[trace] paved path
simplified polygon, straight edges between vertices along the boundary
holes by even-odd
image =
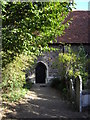
[[[76,112],[76,111],[72,109],[71,105],[68,102],[61,99],[60,92],[59,94],[56,90],[46,86],[47,87],[41,86],[40,88],[40,85],[34,85],[30,91],[25,97],[25,99],[17,104],[10,104],[10,111],[9,109],[6,113],[6,117],[9,118],[87,118],[88,114],[83,112],[83,113]]]

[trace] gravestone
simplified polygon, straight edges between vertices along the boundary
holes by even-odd
[[[76,102],[77,108],[79,112],[82,112],[82,79],[80,75],[76,78],[76,96],[75,94],[76,98]]]

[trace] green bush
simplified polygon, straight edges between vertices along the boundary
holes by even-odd
[[[3,101],[6,101],[13,102],[11,101],[15,102],[21,99],[21,98],[25,98],[24,97],[27,92],[27,89],[22,89],[24,88],[18,89],[20,88],[17,89],[14,91],[9,92],[8,94],[6,93],[2,94]]]
[[[86,68],[86,62],[87,60],[86,55],[84,49],[84,47],[83,46],[79,46],[78,50],[79,49],[77,52],[75,52],[73,51],[70,46],[66,46],[67,50],[68,51],[63,54],[64,53],[60,53],[58,57],[54,63],[53,64],[54,67],[58,66],[57,67],[58,71],[58,75],[62,78],[60,79],[75,78],[80,75],[81,75],[81,76],[83,80],[82,83],[83,81],[83,87],[87,79],[88,74]]]
[[[86,62],[86,69],[88,72],[89,73],[88,78],[90,78],[90,58],[88,58]]]
[[[56,88],[58,88],[58,84],[60,84],[60,79],[58,78],[54,78],[50,80],[53,81],[51,83],[51,87]]]
[[[14,58],[14,60],[5,66],[2,71],[2,80],[3,78],[2,83],[0,86],[1,88],[2,86],[3,93],[2,91],[2,96],[4,100],[4,97],[8,99],[11,99],[15,101],[16,100],[20,98],[21,96],[22,98],[22,92],[23,90],[24,92],[23,85],[26,84],[25,75],[25,71],[28,67],[28,70],[34,63],[34,59],[37,58],[33,55],[34,56],[29,56],[22,54]],[[17,90],[19,91],[21,92],[17,92]],[[31,85],[30,86],[31,88]]]
[[[52,87],[61,91],[62,92],[64,93],[62,94],[66,93],[67,89],[66,91],[67,87],[66,89],[66,84],[65,80],[61,80],[58,78],[54,78],[50,81],[53,81],[51,83],[51,87]]]
[[[29,89],[31,88],[33,83],[31,82],[26,82],[23,86],[23,88],[31,90]]]

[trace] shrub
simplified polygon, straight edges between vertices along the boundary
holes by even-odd
[[[88,74],[88,78],[90,78],[90,58],[88,58],[86,62],[86,71],[87,69],[89,76]]]
[[[31,82],[26,82],[23,86],[23,88],[31,90],[29,89],[31,88],[33,83]]]
[[[2,94],[3,94],[2,96],[9,99],[11,98],[13,101],[14,99],[13,97],[15,97],[15,99],[19,99],[21,96],[22,98],[22,91],[24,91],[24,89],[22,90],[24,84],[26,83],[25,78],[25,71],[27,67],[28,69],[34,64],[34,60],[36,57],[34,55],[30,56],[24,55],[26,54],[22,54],[14,58],[14,60],[5,66],[2,71],[2,80],[3,78],[2,83],[0,86],[1,86],[3,91]],[[17,92],[14,91],[18,91],[17,90],[21,92],[21,93]],[[31,88],[31,85],[30,86]]]
[[[53,81],[51,83],[51,87],[56,88],[58,88],[58,84],[60,84],[60,79],[58,78],[54,78],[50,80]]]
[[[66,85],[65,79],[63,80],[58,79],[60,78],[55,78],[51,79],[52,83],[51,81],[51,87],[52,87],[61,91],[63,95],[64,94],[65,94],[67,90]]]
[[[6,93],[2,94],[2,97],[4,101],[6,101],[13,102],[11,101],[15,102],[21,99],[21,98],[25,98],[24,97],[27,92],[27,89],[21,89],[23,88],[19,89],[19,88],[14,91],[9,92],[8,94]]]
[[[88,74],[85,68],[86,68],[86,62],[87,60],[86,55],[84,49],[83,45],[82,47],[81,45],[78,49],[80,50],[78,52],[74,52],[71,48],[70,46],[66,46],[67,50],[67,52],[63,54],[64,53],[60,53],[58,57],[54,63],[53,62],[53,66],[57,67],[55,66],[57,66],[59,77],[60,75],[61,79],[66,79],[75,77],[73,78],[75,78],[79,75],[81,75],[83,80],[83,85],[84,85],[87,79]]]

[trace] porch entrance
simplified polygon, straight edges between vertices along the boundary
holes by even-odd
[[[37,65],[35,71],[36,83],[46,83],[46,75],[47,69],[45,64],[41,62],[37,63]]]

